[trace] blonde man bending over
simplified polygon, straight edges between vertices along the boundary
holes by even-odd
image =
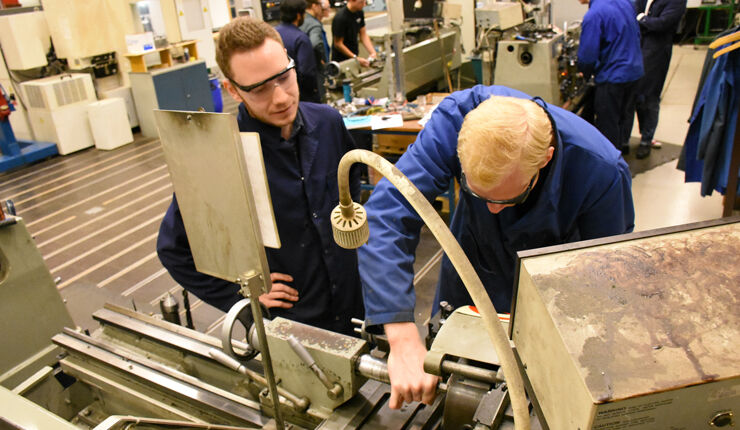
[[[518,91],[499,86],[477,87],[454,93],[441,103],[414,143],[396,164],[430,201],[447,189],[453,179],[459,180],[461,190],[450,228],[475,268],[497,310],[508,313],[511,307],[516,253],[522,250],[631,232],[634,225],[634,211],[631,193],[631,174],[619,151],[593,127],[575,115]],[[360,274],[364,292],[367,327],[386,331],[391,349],[388,362],[392,388],[390,406],[397,409],[407,402],[420,401],[429,404],[434,400],[437,377],[423,372],[423,358],[426,351],[414,324],[413,260],[422,222],[416,213],[385,179],[375,189],[367,205],[371,235],[368,243],[359,250]],[[435,305],[443,300],[456,307],[473,303],[449,260],[445,257],[442,263]]]

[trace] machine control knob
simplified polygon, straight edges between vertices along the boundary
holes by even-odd
[[[531,64],[533,60],[533,58],[532,54],[528,51],[525,51],[520,54],[520,61],[524,66]]]
[[[709,424],[713,427],[719,427],[734,426],[734,415],[732,411],[725,411],[717,413],[710,421]]]

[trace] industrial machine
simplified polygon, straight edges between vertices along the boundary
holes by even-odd
[[[441,242],[476,303],[476,308],[447,309],[432,321],[425,371],[442,376],[438,397],[432,405],[413,404],[399,410],[390,410],[383,340],[367,334],[357,320],[359,339],[285,320],[264,318],[255,298],[266,284],[261,274],[265,244],[277,245],[269,218],[255,213],[271,213],[262,190],[259,153],[252,153],[256,135],[240,134],[233,115],[161,111],[156,114],[164,148],[198,270],[239,282],[246,297],[227,313],[220,339],[136,311],[109,305],[93,314],[101,326],[91,334],[74,329],[57,290],[21,218],[10,216],[0,222],[0,312],[5,336],[0,357],[0,420],[10,428],[62,428],[129,429],[193,428],[230,429],[278,427],[332,429],[440,428],[598,430],[707,429],[735,426],[740,394],[740,315],[734,310],[740,296],[740,219],[702,223],[520,252],[512,316],[490,316],[491,304],[480,301],[482,286],[441,220],[428,218],[427,201],[393,165],[366,151],[351,151],[339,165],[340,204],[332,215],[335,238],[342,247],[358,246],[368,238],[365,210],[349,198],[349,167],[356,161],[368,163],[399,187]],[[521,404],[519,381],[523,378],[530,400]],[[503,348],[492,332],[508,329]],[[531,422],[523,427],[519,411]],[[233,239],[203,241],[210,236]],[[209,163],[219,163],[220,169],[208,169]]]
[[[449,25],[439,27],[439,13],[435,12],[434,2],[426,0],[412,4],[408,2],[387,2],[388,14],[380,27],[368,32],[378,54],[378,60],[372,63],[370,68],[363,69],[355,59],[346,60],[339,63],[331,62],[327,67],[328,84],[330,91],[329,100],[349,99],[353,97],[381,99],[386,97],[393,102],[405,101],[409,94],[414,95],[446,78],[450,88],[450,71],[459,68],[461,63],[461,32],[459,15],[456,20],[448,19]]]
[[[478,421],[488,426],[494,423],[512,427],[512,412],[495,354],[475,358],[489,361],[469,364],[447,355],[438,357],[427,367],[446,378],[439,390],[447,393],[430,406],[416,405],[393,411],[386,406],[389,388],[382,349],[372,350],[373,344],[383,344],[365,333],[361,339],[337,334],[282,319],[263,320],[258,302],[245,299],[226,315],[220,340],[132,310],[109,305],[93,314],[102,326],[91,334],[74,329],[51,277],[20,218],[10,217],[0,227],[0,304],[4,316],[13,319],[6,327],[11,334],[0,357],[0,382],[3,386],[0,414],[9,424],[22,428],[46,419],[44,427],[63,428],[73,425],[91,428],[255,428],[290,425],[294,428],[368,428],[439,427],[443,421],[449,429]],[[278,246],[270,220],[269,195],[260,197],[261,157],[247,147],[260,147],[256,134],[241,134],[232,115],[191,112],[157,111],[156,115],[165,153],[198,270],[241,283],[245,296],[256,297],[264,286],[264,245]],[[35,314],[27,311],[22,302],[43,306],[46,316],[40,324],[34,324]],[[477,418],[477,404],[493,390]],[[434,331],[442,338],[455,338],[454,333],[442,337],[444,326]],[[44,406],[29,417],[22,412]],[[219,169],[207,168],[218,162]]]
[[[736,218],[661,229],[521,252],[510,333],[541,411],[551,429],[710,429],[736,426],[740,396],[740,352],[740,314],[736,309],[740,292],[740,219]]]
[[[461,63],[460,32],[457,26],[439,29],[439,39],[436,35],[431,25],[409,27],[405,28],[399,41],[394,41],[390,33],[380,37],[372,37],[375,45],[385,47],[379,53],[379,60],[372,63],[370,68],[362,68],[356,60],[350,59],[339,62],[331,62],[327,68],[329,87],[335,100],[343,97],[343,86],[348,84],[354,97],[368,98],[372,96],[376,99],[386,97],[393,99],[397,98],[397,92],[401,92],[404,97],[409,93],[417,92],[425,86],[444,79],[446,66],[450,71],[458,68]],[[396,58],[395,51],[403,53]]]
[[[13,131],[10,119],[10,115],[15,109],[11,100],[4,88],[0,84],[0,172],[5,171],[58,154],[57,146],[51,142],[40,142],[17,139]]]
[[[572,111],[578,113],[585,99],[586,92],[592,87],[594,81],[585,79],[578,69],[577,64],[577,58],[581,29],[580,23],[566,23],[563,30],[563,42],[560,49],[560,54],[558,58],[558,67],[561,98],[563,102],[563,107],[567,108]]]
[[[370,335],[357,339],[282,319],[264,320],[266,344],[261,341],[244,310],[251,305],[246,298],[227,314],[221,340],[126,308],[109,305],[93,314],[101,327],[92,333],[75,330],[54,283],[21,218],[8,216],[0,225],[0,303],[6,332],[0,362],[0,423],[15,428],[67,428],[124,429],[198,428],[219,429],[274,428],[276,422],[263,359],[266,345],[270,348],[282,420],[293,428],[341,429],[434,428],[458,428],[473,422],[496,424],[496,428],[512,428],[512,418],[505,385],[497,372],[496,355],[489,350],[482,354],[468,350],[464,357],[482,361],[469,364],[440,351],[450,345],[460,327],[480,327],[480,318],[468,310],[449,315],[436,337],[445,340],[445,346],[433,346],[434,355],[426,368],[443,376],[455,374],[440,385],[443,394],[431,405],[414,404],[397,411],[388,408],[387,370],[380,350],[371,351]],[[238,321],[247,323],[246,343],[232,340],[233,324]],[[41,320],[22,303],[43,307],[45,316]],[[487,343],[467,336],[465,344],[476,344],[485,351]]]
[[[272,21],[279,21],[280,17],[280,9],[279,11],[280,4],[280,0],[260,0],[260,4],[263,20],[267,22]]]
[[[586,82],[578,72],[576,64],[580,27],[574,26],[561,30],[543,22],[542,13],[538,12],[529,5],[524,6],[532,17],[525,21],[521,3],[515,2],[494,2],[486,5],[475,10],[476,26],[479,36],[474,53],[473,62],[479,82],[486,85],[497,84],[520,90],[528,94],[541,97],[547,102],[559,105],[570,104],[579,100],[586,87]]]
[[[506,86],[517,89],[534,96],[539,96],[549,103],[562,104],[560,88],[559,64],[558,59],[563,41],[563,35],[553,30],[540,30],[536,28],[518,32],[513,40],[500,40],[497,45],[494,79],[494,84]]]

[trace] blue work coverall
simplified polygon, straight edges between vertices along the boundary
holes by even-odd
[[[506,208],[498,214],[490,213],[484,201],[462,192],[451,222],[450,229],[471,261],[497,310],[504,313],[510,311],[517,251],[630,232],[634,225],[634,211],[631,193],[631,174],[619,152],[592,126],[568,111],[547,105],[556,124],[557,140],[553,158],[540,173],[540,179],[524,204]],[[369,242],[359,249],[360,270],[368,325],[414,321],[413,261],[422,221],[397,190],[386,180],[381,180],[366,205],[370,229]],[[430,201],[447,189],[453,178],[460,179],[461,168],[457,153],[457,137],[465,115],[492,95],[530,98],[525,93],[499,86],[477,86],[453,94],[442,101],[414,143],[400,159],[396,165]],[[445,257],[442,263],[437,295],[456,307],[473,303],[450,261]]]
[[[596,84],[593,107],[595,115],[594,124],[614,145],[618,149],[628,152],[628,145],[633,122],[637,82],[643,75],[643,62],[640,44],[640,34],[634,7],[629,0],[591,0],[589,9],[583,19],[578,54],[578,68],[587,77],[593,75]]]
[[[249,116],[243,104],[239,108],[238,122],[240,131],[259,132],[274,213],[282,245],[280,249],[265,248],[270,271],[292,275],[294,281],[285,283],[299,291],[299,299],[291,309],[271,308],[272,317],[279,316],[341,333],[352,334],[350,318],[363,318],[363,306],[355,251],[341,248],[334,242],[329,219],[331,210],[338,204],[337,167],[342,155],[355,148],[338,112],[327,105],[300,102],[292,142],[281,138],[279,128],[267,125]],[[209,304],[226,311],[242,298],[237,285],[196,271],[177,201],[174,199],[161,224],[157,245],[158,257],[174,279],[187,290]],[[354,167],[351,172],[350,189],[356,198],[360,193],[359,170]]]
[[[319,70],[316,61],[312,45],[308,35],[292,24],[283,22],[275,27],[282,39],[286,50],[289,56],[295,60],[297,76],[300,94],[300,101],[321,102],[318,87],[318,74]]]

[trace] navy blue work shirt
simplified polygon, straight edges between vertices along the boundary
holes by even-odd
[[[242,103],[239,108],[238,122],[240,130],[259,133],[274,212],[282,245],[280,249],[265,248],[270,271],[290,274],[295,280],[287,284],[299,291],[299,299],[291,309],[270,308],[271,314],[341,333],[352,334],[351,318],[363,318],[363,308],[357,264],[357,251],[343,249],[334,242],[329,221],[330,212],[338,204],[337,167],[342,156],[354,148],[354,143],[346,129],[338,112],[327,105],[301,102],[292,137],[288,141],[281,137],[279,128],[267,125],[251,117]],[[177,282],[206,303],[226,311],[242,298],[237,285],[196,271],[177,201],[174,197],[161,225],[157,245],[157,252],[162,263]],[[359,170],[353,167],[350,177],[350,188],[354,198],[358,197],[360,189]]]
[[[320,97],[317,86],[318,82],[317,78],[318,70],[312,44],[307,34],[294,25],[289,23],[281,23],[275,27],[282,39],[286,50],[289,56],[295,60],[296,65],[296,69],[301,101],[320,102]]]
[[[673,37],[677,30],[686,8],[686,1],[682,0],[654,0],[651,4],[649,11],[639,22],[642,38],[642,48],[646,56],[650,55],[655,52],[666,50],[670,51],[672,48]],[[647,0],[636,0],[637,13],[643,13],[647,4]]]

